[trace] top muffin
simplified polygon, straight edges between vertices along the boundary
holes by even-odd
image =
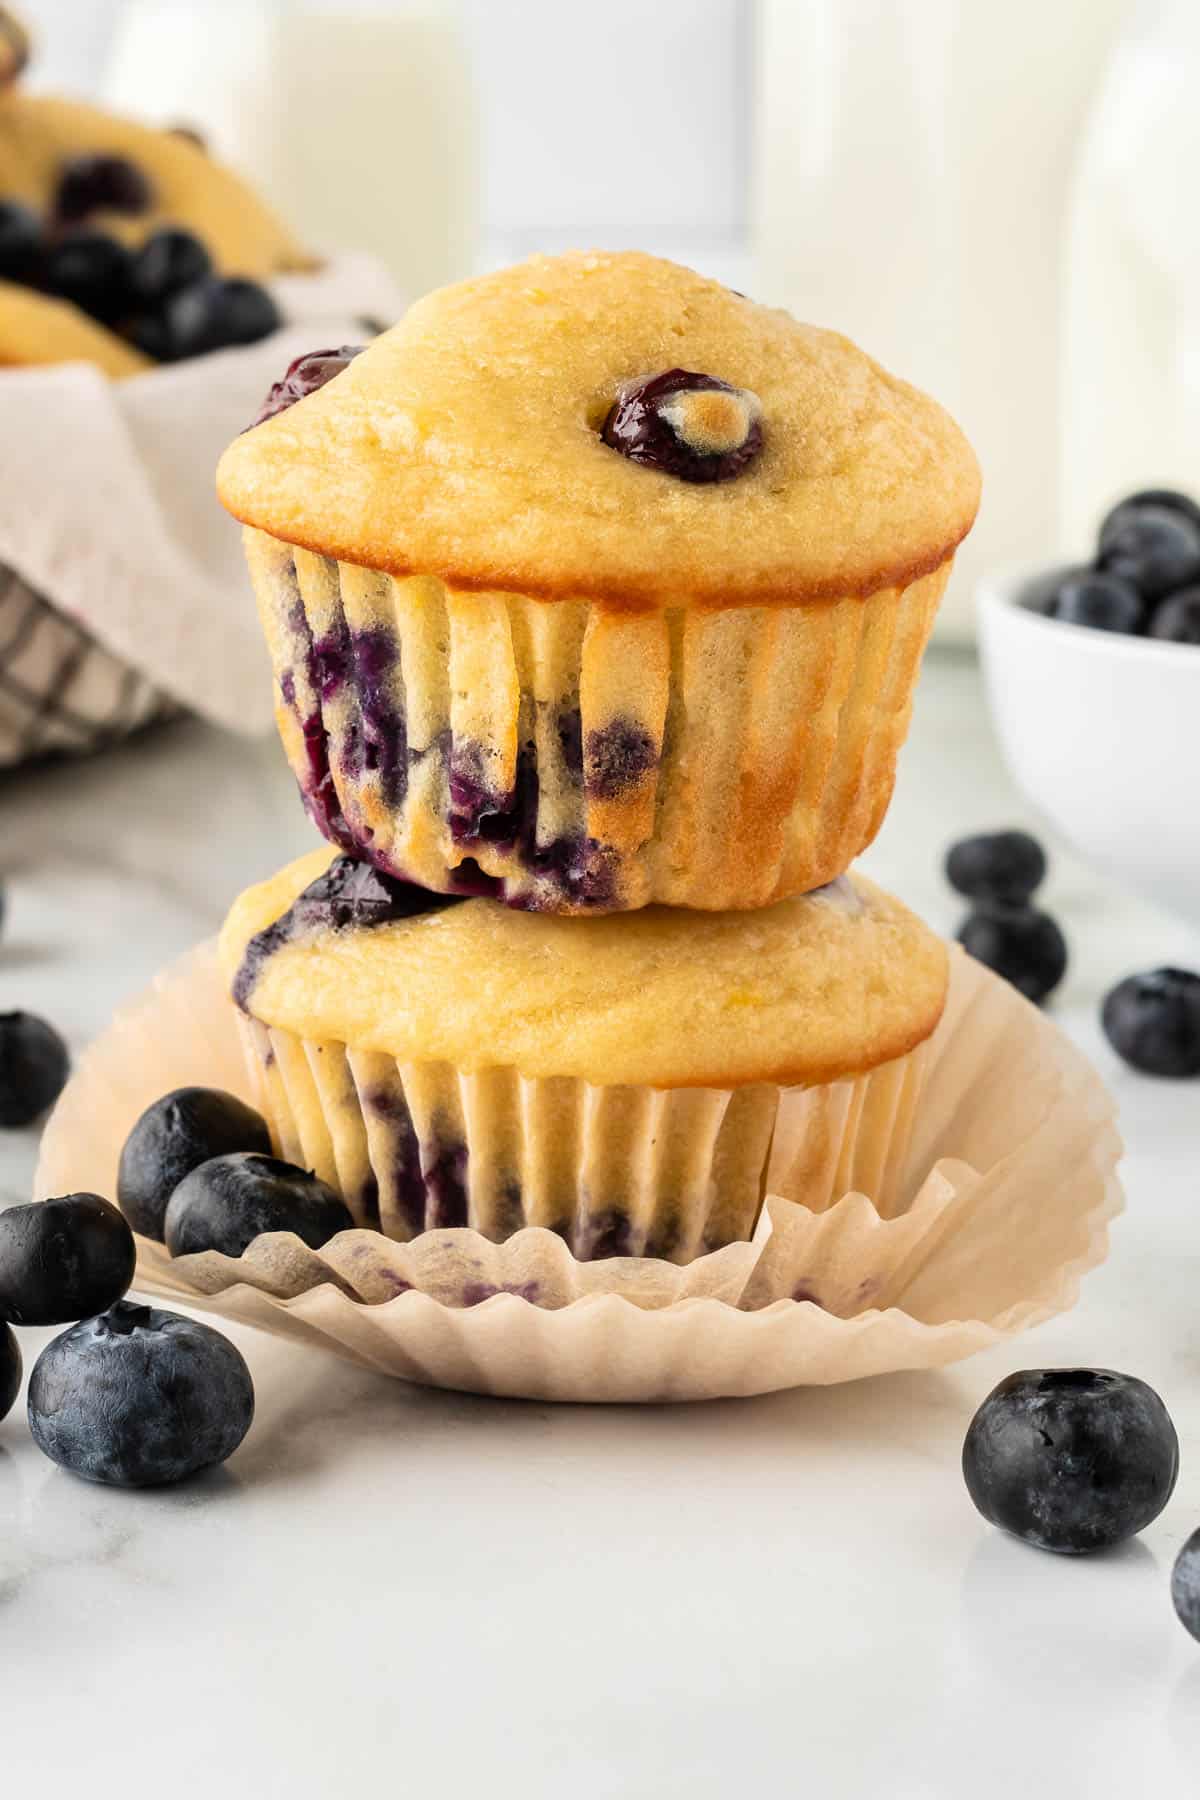
[[[431,573],[456,586],[503,588],[545,597],[586,596],[629,608],[685,599],[720,606],[829,598],[905,585],[943,564],[972,524],[980,493],[976,461],[956,426],[936,403],[884,371],[846,339],[756,304],[710,279],[645,254],[576,254],[542,258],[429,295],[324,391],[237,441],[220,466],[221,499],[239,519],[326,556],[398,574]],[[699,483],[632,459],[604,443],[602,426],[626,385],[679,368],[734,388],[735,404],[716,425],[736,430],[738,400],[761,430],[761,449],[730,479]]]
[[[654,902],[704,909],[749,909],[817,887],[841,873],[872,837],[887,807],[919,661],[955,552],[978,504],[978,472],[971,452],[945,412],[834,333],[799,324],[688,270],[641,254],[573,254],[532,262],[433,294],[367,350],[315,351],[274,388],[261,422],[226,451],[217,478],[224,505],[248,526],[247,553],[276,674],[279,730],[313,818],[337,846],[432,890],[488,892],[514,905],[556,912],[627,911]]]

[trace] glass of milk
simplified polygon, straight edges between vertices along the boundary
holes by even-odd
[[[802,319],[843,330],[897,374],[928,390],[955,415],[979,453],[984,473],[983,505],[977,526],[963,548],[938,626],[941,636],[970,636],[974,576],[996,562],[1043,559],[1056,547],[1061,294],[1070,184],[1079,132],[1122,11],[1123,0],[1008,0],[1001,5],[949,0],[760,0],[753,214],[756,297],[786,306]]]
[[[1062,547],[1070,554],[1089,554],[1100,517],[1114,501],[1141,487],[1180,487],[1200,498],[1200,213],[1194,197],[1200,162],[1200,11],[1195,0],[1144,0],[1132,12],[1110,60],[1082,141],[1072,195],[1063,314],[1061,473]]]
[[[366,250],[380,257],[403,291],[413,296],[470,273],[475,259],[478,215],[478,112],[455,0],[206,0],[201,20],[193,0],[130,0],[117,22],[103,92],[112,106],[159,123],[188,123],[202,130],[215,152],[248,175],[300,235],[318,251]]]

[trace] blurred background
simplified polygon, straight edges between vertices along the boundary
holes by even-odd
[[[252,179],[311,244],[376,252],[406,295],[541,248],[638,245],[682,259],[816,322],[836,326],[952,408],[978,448],[986,473],[986,501],[939,625],[943,637],[971,637],[973,579],[985,567],[1083,551],[1103,509],[1124,490],[1152,480],[1188,484],[1200,447],[1200,328],[1192,325],[1200,230],[1181,170],[1199,162],[1200,8],[1183,0],[779,0],[248,0],[22,0],[39,45],[28,84],[86,94],[158,123],[190,121]]]

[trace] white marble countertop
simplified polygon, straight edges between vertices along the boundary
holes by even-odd
[[[364,1783],[387,1793],[718,1799],[760,1781],[783,1791],[910,1800],[1192,1792],[1200,1753],[1200,1652],[1173,1618],[1167,1584],[1174,1551],[1200,1520],[1200,1318],[1194,1274],[1200,1231],[1200,1090],[1136,1078],[1105,1049],[1096,1024],[1097,999],[1118,975],[1169,960],[1200,963],[1200,941],[1058,855],[1047,894],[1075,955],[1056,1015],[1110,1078],[1122,1106],[1129,1212],[1075,1312],[1014,1345],[942,1372],[693,1408],[568,1409],[420,1391],[243,1329],[233,1332],[253,1367],[260,1410],[251,1436],[225,1469],[174,1493],[132,1494],[87,1487],[44,1462],[28,1437],[20,1404],[0,1427],[0,1758],[12,1792],[117,1794],[138,1777],[173,1795],[345,1796]],[[83,768],[45,769],[0,783],[0,866],[12,903],[0,954],[0,1004],[46,1012],[79,1048],[156,968],[216,925],[232,893],[311,841],[278,755],[186,725]],[[1135,1372],[1160,1388],[1179,1426],[1184,1464],[1175,1499],[1137,1544],[1101,1560],[1057,1560],[1001,1539],[972,1512],[957,1465],[972,1408],[1012,1367],[1097,1362]],[[930,659],[891,817],[865,866],[946,930],[957,916],[938,869],[948,839],[1025,817],[995,757],[972,664]],[[0,1204],[27,1198],[36,1148],[32,1133],[0,1137]],[[27,1367],[50,1333],[24,1334]]]

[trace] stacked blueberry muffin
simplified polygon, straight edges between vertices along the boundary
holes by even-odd
[[[280,1148],[337,1186],[357,1220],[397,1235],[466,1223],[498,1238],[529,1222],[559,1231],[579,1254],[695,1255],[753,1231],[774,1150],[785,1140],[795,1196],[825,1206],[849,1185],[886,1195],[946,991],[946,951],[898,902],[845,871],[882,822],[931,618],[979,499],[975,459],[945,412],[833,333],[802,325],[694,273],[644,255],[547,257],[433,294],[367,350],[322,351],[294,366],[220,464],[220,498],[240,521],[276,677],[279,728],[311,816],[331,845],[240,899],[222,945],[260,1099]]]

